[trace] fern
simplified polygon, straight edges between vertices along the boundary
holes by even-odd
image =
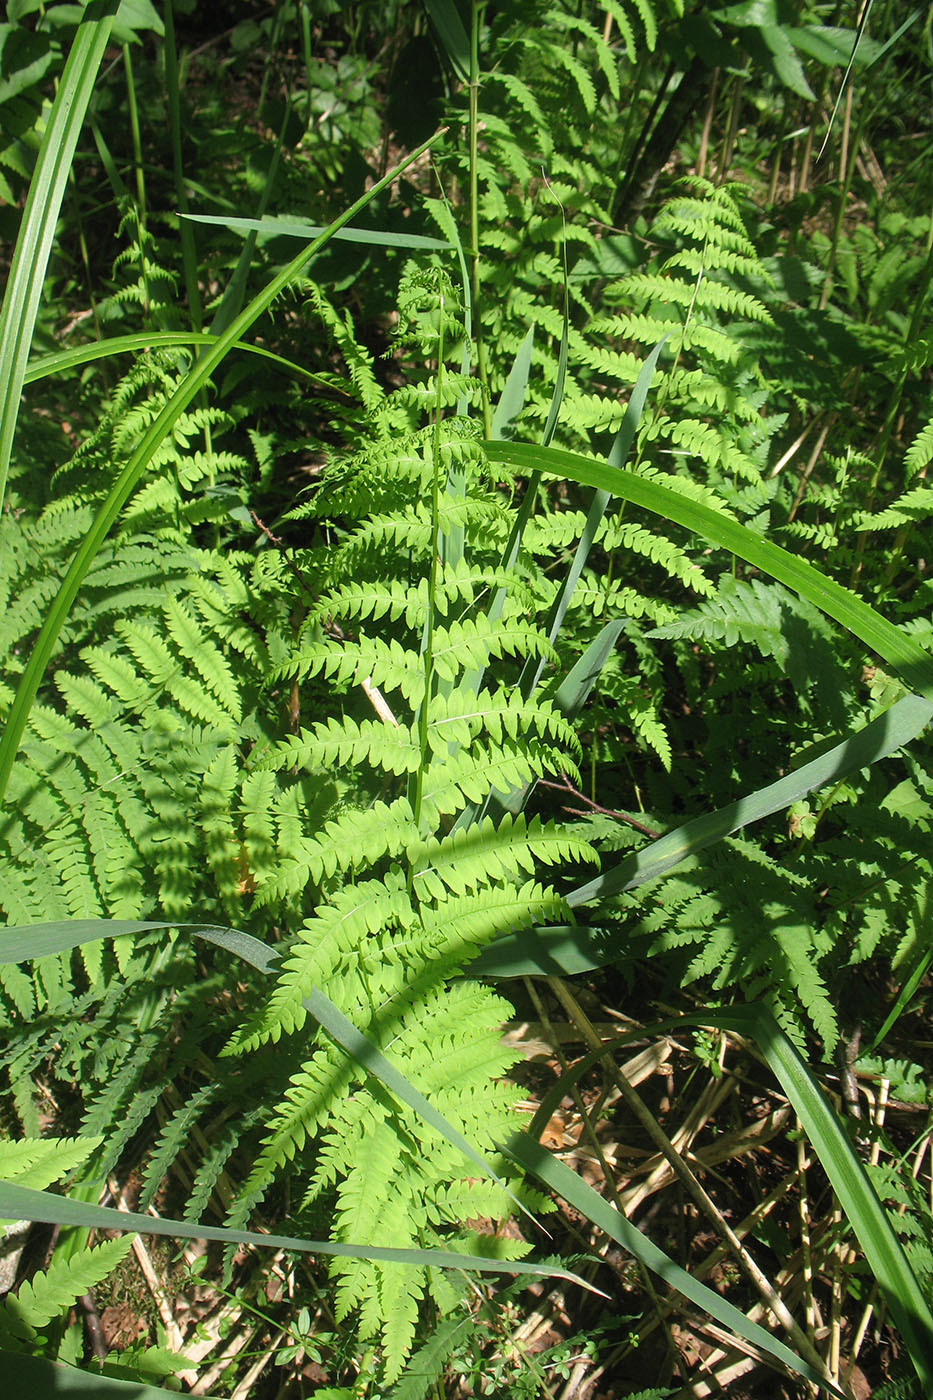
[[[83,1137],[79,1138],[25,1138],[15,1141],[0,1137],[0,1179],[39,1190],[59,1181],[85,1162],[102,1144],[104,1138]]]
[[[13,1349],[31,1351],[42,1344],[38,1330],[59,1316],[112,1272],[126,1255],[133,1244],[134,1235],[124,1235],[114,1240],[105,1241],[95,1247],[80,1249],[67,1258],[58,1256],[46,1271],[38,1274],[30,1281],[21,1285],[15,1297],[9,1294],[0,1304],[0,1334],[8,1346],[12,1343]]]
[[[424,395],[390,396],[371,424],[371,443],[338,464],[333,483],[326,474],[305,517],[322,520],[331,509],[350,519],[349,544],[323,558],[314,543],[293,555],[303,578],[315,581],[300,640],[273,676],[301,689],[319,677],[344,696],[344,712],[259,751],[250,779],[266,818],[261,838],[267,853],[248,852],[259,907],[314,907],[292,936],[274,990],[228,1041],[228,1055],[253,1055],[266,1041],[301,1044],[303,998],[315,985],[392,1057],[407,1078],[487,1152],[508,1128],[511,1089],[499,1081],[512,1060],[498,1044],[494,1029],[509,1012],[504,1002],[476,984],[452,981],[487,942],[508,929],[569,917],[560,895],[536,878],[544,868],[595,858],[595,850],[569,828],[509,814],[448,831],[447,825],[498,790],[527,785],[543,772],[572,772],[577,736],[552,704],[523,696],[503,682],[518,658],[558,659],[527,611],[537,591],[498,564],[486,538],[466,527],[465,543],[477,542],[476,553],[430,568],[431,539],[472,518],[461,502],[488,514],[489,485],[481,450],[459,419],[423,431],[413,419],[423,401],[445,404],[459,387],[444,371],[442,382],[426,380]],[[483,1247],[461,1223],[477,1213],[503,1215],[509,1207],[502,1191],[468,1184],[465,1162],[412,1115],[367,1086],[359,1068],[325,1043],[303,1050],[286,1091],[268,1114],[265,1139],[229,1215],[243,1221],[282,1173],[303,1177],[306,1209],[323,1194],[334,1196],[337,1237],[469,1249]],[[355,1262],[336,1264],[340,1316],[356,1308],[363,1336],[381,1335],[387,1377],[397,1376],[410,1347],[428,1273]],[[346,772],[346,802],[315,829],[292,833],[282,805],[299,792],[304,775]],[[438,322],[422,323],[436,283],[424,278],[409,290],[409,336],[433,346]],[[440,463],[463,474],[462,496],[441,496],[417,521],[411,503],[430,494]],[[393,456],[390,476],[381,472],[389,434],[402,418],[412,450]],[[368,688],[378,687],[392,704],[392,719],[358,715]],[[382,483],[368,516],[356,522],[351,514],[374,473]],[[512,596],[494,623],[485,608],[506,584]],[[485,672],[488,682],[477,690],[464,677]]]

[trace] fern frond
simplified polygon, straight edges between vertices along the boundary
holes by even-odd
[[[86,1136],[73,1138],[26,1138],[15,1141],[0,1137],[0,1179],[41,1190],[61,1180],[87,1161],[99,1148],[105,1139],[101,1136]]]
[[[107,1240],[92,1248],[81,1249],[67,1258],[57,1255],[47,1270],[34,1276],[32,1280],[21,1285],[15,1297],[10,1293],[0,1304],[0,1319],[15,1334],[29,1336],[36,1329],[46,1325],[76,1303],[78,1299],[101,1283],[117,1266],[130,1250],[135,1236],[127,1234],[112,1240]]]
[[[415,872],[416,889],[428,891],[433,898],[444,898],[447,890],[459,895],[480,888],[492,878],[512,879],[522,871],[534,873],[536,860],[547,863],[599,861],[595,849],[569,829],[542,823],[537,815],[528,822],[522,814],[514,818],[506,812],[497,827],[490,817],[471,827],[442,838],[433,837],[411,843],[408,849],[408,858]]]
[[[347,811],[328,823],[317,838],[303,840],[295,853],[279,862],[275,873],[260,886],[257,892],[257,901],[262,905],[301,891],[310,882],[317,884],[339,872],[348,873],[365,865],[373,865],[383,858],[396,856],[408,845],[417,829],[411,807],[406,798],[397,798],[390,805],[377,801],[370,809],[363,811]]]

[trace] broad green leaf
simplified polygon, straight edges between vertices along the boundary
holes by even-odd
[[[746,43],[754,36],[761,39],[765,51],[771,55],[771,66],[775,74],[787,88],[808,100],[815,100],[815,95],[807,80],[800,60],[782,27],[775,25],[767,25],[746,34]]]
[[[856,31],[828,26],[809,25],[801,28],[785,27],[785,33],[797,49],[827,66],[844,66],[854,57],[856,65],[867,66],[874,62],[880,54],[880,46],[874,41],[864,37],[856,50]]]
[[[179,216],[191,222],[226,228],[232,231],[255,232],[260,238],[281,237],[294,237],[306,240],[317,238],[326,227],[284,216],[266,216],[261,219],[200,215],[187,213]],[[421,235],[345,227],[333,234],[334,239],[374,246],[442,250],[450,249],[452,245],[445,240]]]
[[[59,213],[78,137],[112,27],[118,0],[102,0],[79,26],[55,96],[30,186],[0,310],[0,509],[4,499],[24,375]]]
[[[164,25],[151,0],[121,0],[114,27],[114,37],[119,43],[139,42],[137,35],[140,30],[152,31],[161,37],[164,33]]]
[[[758,28],[765,26],[775,26],[778,22],[776,0],[740,0],[740,3],[724,7],[711,11],[712,17],[732,26]]]
[[[36,33],[24,27],[13,24],[0,24],[0,104],[5,104],[20,93],[26,92],[40,82],[55,60],[56,52],[48,35],[44,33]]]

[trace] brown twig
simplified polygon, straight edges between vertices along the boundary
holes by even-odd
[[[536,785],[570,793],[576,800],[584,802],[589,810],[602,814],[629,825],[651,839],[658,839],[660,833],[640,822],[629,814],[604,807],[577,790],[565,776],[562,784],[539,778]],[[562,810],[577,815],[587,815],[587,813],[565,806]]]
[[[106,1361],[108,1352],[104,1339],[101,1321],[92,1292],[88,1292],[80,1297],[78,1301],[83,1313],[88,1336],[94,1356],[102,1363]]]
[[[295,577],[299,585],[310,597],[316,601],[313,591],[298,569],[291,557],[288,547],[281,537],[275,536],[251,507],[249,513],[257,527],[274,546],[280,550],[289,568]]]

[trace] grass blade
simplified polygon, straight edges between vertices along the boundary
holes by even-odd
[[[170,1396],[177,1398],[179,1392],[149,1384],[126,1381],[102,1374],[80,1370],[76,1367],[25,1354],[0,1351],[0,1366],[10,1388],[9,1394],[17,1396],[17,1400],[49,1400],[60,1395],[82,1397],[86,1400],[163,1400]],[[209,1395],[204,1400],[213,1400]]]
[[[715,811],[696,818],[628,856],[611,869],[569,892],[565,899],[572,908],[582,908],[660,877],[689,857],[738,830],[782,810],[805,795],[892,754],[921,733],[933,717],[933,706],[918,697],[906,696],[856,734],[789,775]],[[612,962],[619,950],[602,931],[583,925],[518,930],[496,940],[470,965],[474,973],[491,977],[550,975],[558,971],[571,976]]]
[[[565,925],[520,929],[495,939],[470,964],[470,975],[486,978],[501,979],[535,976],[553,976],[570,977],[606,965],[618,956],[619,949],[610,942],[604,930],[590,925]]]
[[[14,759],[34,699],[68,613],[87,572],[102,543],[158,449],[182,413],[205,386],[226,355],[283,290],[302,272],[311,258],[347,223],[439,139],[443,130],[428,139],[371,188],[288,263],[230,324],[185,376],[145,432],[100,509],[91,528],[74,557],[44,623],[22,675],[0,743],[0,801],[2,805]]]
[[[916,962],[912,970],[902,985],[891,1009],[869,1047],[869,1053],[875,1052],[885,1039],[906,1009],[917,989],[933,962],[933,949],[925,949]]]
[[[664,1281],[718,1322],[791,1370],[836,1395],[841,1396],[829,1380],[795,1355],[788,1346],[777,1340],[716,1293],[691,1277],[568,1167],[537,1142],[523,1134],[515,1134],[506,1149],[525,1169],[533,1174]]]
[[[323,226],[284,216],[266,216],[262,219],[186,214],[179,216],[192,222],[221,227],[234,231],[253,232],[262,237],[294,237],[307,240],[318,237],[324,230]],[[453,246],[449,241],[428,236],[344,227],[332,236],[337,240],[358,243],[376,247],[407,248],[434,250],[448,250]]]
[[[66,952],[86,942],[144,932],[179,928],[242,959],[267,976],[274,971],[278,961],[278,951],[242,931],[203,925],[127,920],[66,920],[49,923],[10,927],[0,930],[0,964],[11,964]],[[381,1082],[509,1195],[518,1209],[525,1215],[529,1214],[481,1154],[433,1106],[322,992],[314,988],[302,1003],[330,1037],[368,1073]],[[6,1214],[0,1205],[0,1217]]]
[[[927,1396],[933,1393],[933,1316],[901,1244],[856,1152],[806,1064],[768,1011],[756,1005],[708,1013],[703,1023],[734,1030],[754,1041],[785,1091],[814,1148],[864,1252],[866,1260],[885,1297]]]
[[[132,333],[93,342],[52,353],[30,362],[24,377],[24,384],[36,382],[66,370],[117,354],[143,351],[153,347],[211,346],[217,343],[218,336],[207,333],[167,331]],[[263,357],[294,374],[325,385],[332,390],[336,387],[298,364],[263,347],[240,341],[230,347],[231,351],[243,351]]]
[[[834,782],[896,752],[923,731],[933,717],[933,706],[917,696],[907,696],[845,741],[781,779],[715,811],[696,818],[626,858],[616,867],[570,892],[567,898],[572,907],[580,907],[638,886],[669,871],[680,862],[742,828],[786,808],[810,792]]]
[[[600,631],[556,687],[550,697],[569,719],[575,717],[582,709],[595,683],[625,626],[625,619],[614,619],[604,625]],[[516,814],[523,809],[530,788],[530,784],[524,784],[499,797],[499,806]]]
[[[554,643],[559,633],[577,583],[582,572],[611,496],[606,490],[597,489],[590,507],[581,537],[568,573],[554,602],[548,622],[547,633],[549,642]],[[665,335],[650,353],[641,369],[629,400],[624,417],[609,454],[608,465],[616,469],[622,468],[631,450],[660,354],[666,340]],[[527,693],[523,685],[523,693],[530,694],[537,684],[544,667],[544,662],[540,661],[533,670],[534,681]]]
[[[470,74],[470,42],[454,0],[425,0],[425,8],[435,29],[455,73],[461,82],[468,82]]]
[[[519,415],[524,404],[529,376],[535,329],[533,322],[522,341],[507,378],[493,415],[491,429],[491,436],[496,439],[503,439],[507,430]]]
[[[625,619],[614,619],[605,624],[557,686],[550,698],[569,718],[580,712],[626,624]]]
[[[820,570],[761,537],[732,519],[652,479],[612,468],[604,463],[561,449],[488,441],[484,445],[489,460],[513,470],[564,477],[618,495],[701,536],[775,578],[842,625],[879,656],[911,688],[933,703],[933,657],[908,635],[844,587],[824,575]]]
[[[817,156],[817,162],[821,159],[830,136],[838,109],[844,93],[848,85],[862,38],[865,32],[873,4],[873,0],[868,0],[861,13],[849,60],[832,109],[823,142]]]
[[[118,0],[101,0],[87,9],[87,18],[79,25],[51,110],[28,193],[0,313],[0,509],[4,499],[22,387],[48,263],[61,206],[76,145],[118,6]]]
[[[357,1245],[232,1229],[103,1207],[65,1197],[52,1192],[0,1181],[0,1216],[82,1228],[161,1235],[172,1238],[200,1239],[227,1244],[241,1244],[313,1254],[459,1270],[558,1277],[578,1283],[589,1291],[594,1290],[578,1276],[546,1265],[500,1260],[434,1249],[408,1249]]]

